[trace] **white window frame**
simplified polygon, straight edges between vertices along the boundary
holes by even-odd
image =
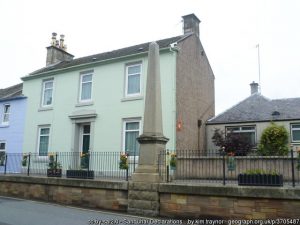
[[[2,121],[2,125],[9,125],[10,118],[10,114],[11,106],[10,104],[4,104],[3,107],[3,112]],[[8,115],[8,120],[6,121],[4,121],[6,115]],[[6,111],[6,107],[8,107],[8,112],[9,113],[5,112]]]
[[[4,158],[6,154],[6,141],[2,140],[0,140],[0,145],[4,143],[4,149],[0,149],[0,152],[4,152]],[[4,166],[4,164],[2,164],[3,163],[5,162],[3,162],[0,164],[0,166]],[[5,160],[5,159],[6,158],[2,159]],[[1,161],[1,157],[0,160]]]
[[[254,145],[258,144],[257,143],[257,139],[256,135],[257,136],[256,127],[257,126],[253,125],[237,126],[239,125],[235,126],[226,126],[226,136],[230,131],[230,129],[235,128],[239,128],[236,130],[232,130],[233,133],[247,133],[254,132]],[[253,128],[251,127],[255,128],[253,129],[245,130],[241,129],[245,127]]]
[[[292,123],[294,124],[290,124],[291,134],[292,143],[293,142],[300,142],[300,140],[294,140],[293,133],[293,131],[300,131],[300,128],[293,128],[293,125],[298,125],[299,127],[300,123]]]
[[[37,153],[38,157],[48,157],[49,152],[50,140],[51,130],[50,126],[39,126],[38,129],[38,133],[37,148]],[[41,136],[46,136],[50,137],[48,139],[47,154],[48,155],[40,155],[40,140]],[[42,129],[46,129],[48,128],[49,130],[49,134],[45,135],[41,135],[41,131]]]
[[[46,79],[48,80],[43,80],[42,87],[43,85],[42,89],[42,93],[41,106],[44,107],[49,107],[53,106],[53,102],[54,98],[53,100],[54,88],[54,79]],[[45,94],[46,90],[49,90],[52,89],[51,102],[51,104],[45,104],[44,100],[45,98]],[[46,88],[46,84],[51,82],[52,84],[52,88]]]
[[[80,76],[80,85],[79,98],[79,102],[91,102],[92,100],[93,84],[93,72],[88,72],[84,73],[81,73]],[[80,99],[82,98],[81,94],[82,96],[82,88],[84,83],[91,83],[91,95],[90,99]],[[85,76],[89,76],[87,75],[91,75],[92,78],[91,81],[85,82],[83,82],[83,77]]]
[[[126,133],[127,132],[126,128],[126,124],[129,123],[138,122],[139,124],[139,135],[141,135],[142,130],[142,126],[141,119],[139,118],[134,118],[130,119],[123,119],[123,123],[122,136],[123,141],[121,142],[123,143],[122,146],[122,152],[126,153],[125,145]],[[130,130],[132,133],[132,131],[136,132],[138,130]],[[131,158],[133,158],[133,156],[128,156]],[[138,155],[135,157],[138,158]]]
[[[140,96],[142,92],[142,64],[140,61],[139,63],[135,63],[127,64],[126,66],[126,70],[125,87],[125,97],[131,97]],[[139,88],[140,86],[139,91],[138,93],[134,93],[130,94],[128,92],[128,81],[129,76],[135,75],[139,74],[140,77]],[[136,66],[140,66],[140,73],[136,73],[132,74],[129,75],[128,72],[130,67],[134,67]]]

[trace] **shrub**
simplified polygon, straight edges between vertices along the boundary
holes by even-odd
[[[225,147],[225,152],[228,153],[232,152],[235,155],[239,156],[243,156],[247,155],[250,150],[251,150],[253,146],[246,137],[241,135],[238,133],[234,133],[230,132],[225,136],[224,132],[219,129],[215,129],[214,134],[212,138],[214,144],[220,148]]]
[[[287,147],[288,141],[288,131],[282,126],[276,125],[276,124],[272,122],[270,126],[265,129],[262,134],[258,148],[258,153],[265,156],[280,156],[287,155],[288,153],[288,145]]]

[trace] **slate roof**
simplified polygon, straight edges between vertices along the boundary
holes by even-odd
[[[12,86],[9,87],[4,89],[0,89],[0,100],[14,98],[14,97],[23,96],[22,94],[23,84],[24,83],[22,83]]]
[[[272,100],[265,97],[258,93],[256,93],[247,98],[226,111],[209,120],[208,120],[207,124],[223,124],[230,123],[253,122],[265,121],[288,120],[295,120],[300,119],[300,98],[296,98],[276,99]]]
[[[49,66],[40,69],[29,74],[27,77],[36,75],[40,73],[48,72],[53,70],[66,68],[83,64],[96,62],[106,60],[122,57],[135,54],[148,52],[150,42],[140,44],[128,47],[115,50],[98,54],[88,56],[75,59],[74,59],[70,61],[65,61]],[[160,48],[165,48],[169,47],[169,45],[175,42],[179,42],[192,35],[192,33],[190,34],[182,35],[156,41]]]

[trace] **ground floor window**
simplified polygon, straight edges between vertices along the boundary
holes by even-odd
[[[235,134],[237,134],[244,138],[253,146],[255,146],[256,142],[256,131],[255,126],[235,126],[231,127],[226,127],[226,134],[230,133]]]
[[[124,148],[125,152],[129,154],[129,156],[139,156],[139,146],[140,146],[137,140],[136,139],[140,134],[140,120],[124,120],[123,129],[123,150]]]
[[[291,130],[292,138],[292,142],[300,142],[300,124],[291,124]]]
[[[4,141],[0,141],[0,166],[4,166],[5,160],[6,145],[6,142]]]
[[[48,154],[49,145],[50,131],[50,127],[39,127],[38,144],[38,152],[39,156],[47,156]]]

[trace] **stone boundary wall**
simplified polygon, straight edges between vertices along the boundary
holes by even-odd
[[[38,200],[68,205],[111,210],[120,211],[127,211],[128,200],[127,199],[128,194],[127,192],[128,186],[127,182],[117,181],[94,181],[74,179],[45,178],[41,177],[2,176],[0,176],[0,195],[5,196],[21,198],[25,199]]]
[[[145,209],[156,207],[155,201],[159,201],[159,216],[178,218],[188,218],[193,219],[197,218],[228,219],[257,219],[300,218],[300,188],[284,187],[254,187],[221,185],[203,184],[180,184],[172,183],[150,184],[139,184],[123,181],[104,181],[54,178],[12,176],[0,176],[0,196],[5,196],[44,201],[90,208],[128,212],[128,205],[130,200],[138,204],[140,208],[146,207]],[[149,201],[144,201],[140,199],[144,194]],[[133,214],[137,209],[130,210]]]
[[[160,215],[169,217],[202,218],[227,219],[266,219],[291,218],[300,219],[300,188],[282,188],[256,187],[222,186],[204,186],[172,184],[161,184],[159,189],[160,195]]]

